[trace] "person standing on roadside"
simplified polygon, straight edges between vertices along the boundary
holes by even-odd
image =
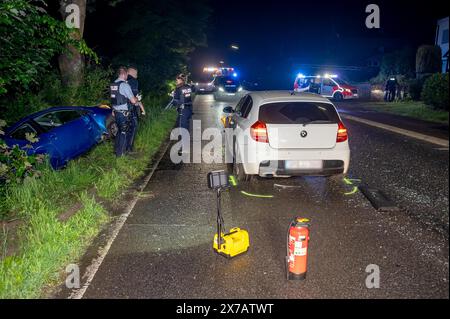
[[[117,78],[110,86],[110,91],[111,103],[113,111],[112,113],[115,119],[116,124],[118,128],[118,132],[115,141],[114,150],[117,157],[125,155],[127,144],[127,140],[130,118],[130,113],[129,106],[138,103],[138,99],[134,95],[130,86],[127,82],[128,73],[126,67],[120,67],[117,72]]]
[[[178,126],[189,130],[189,121],[192,115],[192,95],[193,91],[191,86],[186,83],[186,78],[183,74],[179,74],[176,79],[176,88],[174,92],[173,101],[174,106],[176,106],[178,111]]]
[[[193,90],[190,85],[186,84],[186,76],[183,74],[181,74],[176,77],[176,88],[173,94],[173,105],[178,109],[177,127],[189,130],[189,126],[190,120],[192,116],[192,96]],[[180,155],[185,152],[184,147],[181,148],[178,153]]]
[[[396,78],[395,77],[391,77],[387,80],[385,90],[386,90],[385,97],[385,101],[390,102],[394,101],[396,95],[398,83]]]
[[[133,147],[135,138],[138,128],[139,114],[145,116],[145,110],[144,106],[141,101],[141,97],[139,93],[139,83],[137,79],[138,77],[138,69],[134,66],[129,66],[127,71],[128,75],[127,78],[127,82],[131,88],[133,94],[138,100],[138,104],[129,104],[130,116],[130,121],[127,139],[126,151],[129,152],[133,151]]]

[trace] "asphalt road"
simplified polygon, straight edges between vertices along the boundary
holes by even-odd
[[[146,196],[140,199],[116,239],[83,298],[449,298],[448,239],[448,181],[449,153],[436,146],[347,120],[352,153],[349,177],[385,191],[404,211],[381,213],[376,211],[361,193],[349,194],[359,182],[349,185],[320,178],[258,179],[235,187],[223,195],[223,208],[226,228],[237,226],[249,230],[251,246],[247,254],[228,260],[214,253],[211,246],[215,227],[215,194],[207,188],[206,175],[210,170],[226,168],[224,164],[193,164],[173,165],[167,153],[144,192]],[[304,282],[288,282],[285,278],[286,231],[290,221],[295,216],[308,217],[312,221],[308,277]],[[200,96],[196,98],[194,119],[201,119],[203,128],[210,126],[217,128],[219,113],[226,103],[215,103],[211,96]],[[380,268],[381,280],[379,289],[368,289],[365,284],[368,264],[377,264]],[[256,194],[273,195],[273,198],[254,198],[243,195],[240,190]]]

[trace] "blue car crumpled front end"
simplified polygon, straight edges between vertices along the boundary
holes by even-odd
[[[112,109],[110,108],[102,107],[92,106],[90,107],[82,107],[82,108],[93,112],[93,113],[92,117],[99,127],[103,130],[104,134],[108,134],[107,121],[112,115]]]

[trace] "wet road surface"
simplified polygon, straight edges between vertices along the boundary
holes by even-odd
[[[351,121],[344,121],[349,130],[352,153],[349,177],[383,190],[405,210],[388,213],[377,212],[360,192],[352,193],[360,182],[355,180],[351,186],[343,182],[331,182],[324,178],[259,179],[233,187],[221,196],[226,229],[237,226],[249,230],[251,245],[248,253],[231,260],[216,255],[211,248],[215,229],[216,211],[215,194],[207,188],[206,175],[211,170],[226,169],[226,164],[172,164],[167,152],[144,192],[146,196],[139,200],[119,234],[85,294],[86,298],[448,298],[448,151],[437,150],[435,146]],[[289,223],[295,216],[308,217],[312,222],[307,281],[289,283],[285,278],[286,233]],[[219,113],[227,103],[214,102],[210,95],[196,97],[194,119],[201,119],[203,128],[218,127]],[[379,289],[366,289],[366,267],[373,263],[380,267],[381,280]],[[254,198],[243,195],[240,190],[256,194],[273,195],[273,198]]]

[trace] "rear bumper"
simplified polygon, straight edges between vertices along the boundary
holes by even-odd
[[[346,99],[358,99],[359,97],[358,93],[355,93],[351,94],[347,94],[343,95],[343,98]]]
[[[213,93],[214,91],[214,87],[212,86],[204,86],[206,87],[201,86],[200,87],[196,87],[196,93]]]
[[[216,91],[214,94],[215,97],[219,99],[232,99],[241,98],[243,95],[242,91],[240,92],[234,92],[236,93],[229,92],[223,91],[225,92]]]
[[[328,176],[340,174],[343,174],[345,170],[345,166],[344,161],[340,160],[322,160],[322,169],[287,169],[285,165],[286,161],[282,160],[280,161],[269,161],[260,163],[259,168],[259,176],[267,177],[278,176]]]
[[[253,142],[244,146],[239,144],[239,149],[238,162],[242,163],[246,174],[253,175],[267,176],[271,175],[275,176],[300,176],[304,175],[327,176],[347,173],[350,161],[350,150],[348,142],[336,144],[335,148],[329,149],[272,149],[268,144]],[[285,161],[322,161],[322,165],[320,169],[308,169],[304,168],[296,170],[290,169],[286,169]]]

